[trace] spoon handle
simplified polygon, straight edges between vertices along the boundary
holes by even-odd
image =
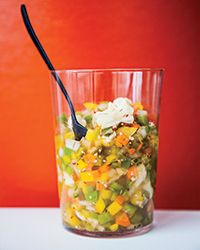
[[[72,117],[75,121],[77,121],[74,108],[71,100],[60,78],[56,72],[50,60],[47,55],[38,38],[35,33],[30,21],[28,15],[26,8],[24,4],[22,4],[21,7],[21,12],[25,26],[32,40],[39,52],[41,56],[45,62],[47,66],[51,72],[53,76],[57,82],[67,101],[69,105]]]

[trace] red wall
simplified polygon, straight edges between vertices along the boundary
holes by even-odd
[[[90,0],[64,0],[57,1],[51,0],[24,0],[34,27],[54,64],[57,68],[126,67],[165,67],[165,72],[160,125],[160,145],[156,202],[157,208],[167,208],[200,209],[200,160],[199,154],[200,129],[198,120],[200,91],[199,78],[200,63],[199,52],[200,46],[198,25],[200,21],[199,8],[199,1],[180,0],[156,0],[152,1],[142,0]],[[56,186],[56,174],[53,139],[52,115],[50,99],[50,86],[48,72],[27,34],[23,25],[19,11],[20,0],[1,0],[0,5],[1,12],[0,19],[0,135],[0,206],[58,206],[58,200]]]

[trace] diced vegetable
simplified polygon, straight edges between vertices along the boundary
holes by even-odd
[[[105,208],[105,204],[102,198],[100,196],[97,202],[95,208],[96,206],[96,210],[98,213],[102,213],[103,212]]]
[[[134,205],[141,207],[142,207],[145,200],[143,195],[141,191],[139,190],[137,191],[136,191],[131,199],[131,203]]]
[[[87,165],[84,161],[80,159],[77,163],[77,167],[81,170],[85,169]]]
[[[80,221],[76,216],[72,216],[69,221],[70,224],[74,227],[78,227],[80,225]]]
[[[96,109],[97,105],[97,104],[90,102],[85,102],[84,105],[86,109],[92,110]]]
[[[93,203],[97,202],[98,198],[98,192],[96,191],[89,191],[91,192],[87,192],[86,191],[85,196],[86,201],[93,202],[95,202]]]
[[[131,164],[131,159],[124,159],[123,161],[122,159],[121,166],[123,168],[129,168]]]
[[[113,221],[113,217],[107,212],[104,212],[98,216],[98,220],[100,224],[101,225],[105,224],[109,222]]]
[[[73,168],[70,166],[66,166],[65,169],[65,170],[70,176],[73,172]]]
[[[110,229],[112,232],[117,231],[119,226],[117,225],[119,224],[114,223],[116,224],[112,224],[110,227]]]
[[[123,192],[123,186],[119,184],[116,182],[112,182],[109,187],[109,189],[115,192],[120,193],[122,190]]]
[[[124,211],[131,217],[134,215],[137,209],[136,207],[128,203],[125,203],[123,206]]]
[[[133,166],[129,168],[127,174],[127,178],[130,179],[134,177],[135,179],[137,177],[138,173],[137,167]]]
[[[125,199],[122,195],[118,195],[115,200],[116,202],[120,204],[120,205],[124,203]]]
[[[124,211],[123,213],[118,216],[117,216],[116,220],[116,224],[121,225],[119,226],[127,227],[131,224],[128,216]]]
[[[126,136],[127,137],[129,137],[133,135],[137,130],[137,128],[135,127],[120,127],[117,131],[117,133],[121,133],[120,132]]]
[[[111,203],[107,209],[110,214],[113,215],[114,215],[119,212],[122,208],[122,206],[117,202],[115,201]]]
[[[110,155],[106,157],[107,163],[108,164],[109,164],[115,160],[116,160],[117,156],[114,154],[110,154]]]
[[[129,138],[122,133],[120,133],[115,140],[115,144],[117,147],[121,147],[127,145],[129,141]]]
[[[112,192],[110,190],[104,189],[106,190],[102,190],[100,193],[101,197],[104,199],[110,199],[112,195]]]
[[[142,125],[147,125],[148,123],[148,116],[147,111],[142,110],[138,110],[137,113],[137,119],[139,124]]]

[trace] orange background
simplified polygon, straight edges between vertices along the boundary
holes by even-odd
[[[199,154],[200,129],[198,117],[200,92],[199,77],[200,62],[199,53],[200,46],[198,25],[200,21],[199,10],[199,1],[179,0],[168,1],[164,0],[149,1],[145,0],[87,0],[44,0],[25,0],[32,23],[56,68],[152,67],[165,67],[165,74],[162,101],[160,131],[160,145],[156,202],[157,208],[181,208],[200,209],[200,165]],[[0,0],[1,13],[0,18],[0,143],[0,206],[58,206],[58,200],[56,186],[56,172],[53,139],[53,129],[50,93],[50,84],[48,71],[28,36],[21,19],[19,8],[21,1],[13,0]]]

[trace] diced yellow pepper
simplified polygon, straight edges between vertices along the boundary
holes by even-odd
[[[66,155],[65,154],[62,158],[64,162],[66,165],[70,163],[71,161],[70,157]]]
[[[105,208],[105,204],[102,198],[100,197],[96,203],[96,207],[95,205],[96,210],[98,213],[102,213],[103,212]]]
[[[84,161],[80,159],[77,163],[77,167],[81,170],[85,169],[87,165]]]
[[[124,134],[125,136],[129,137],[134,134],[137,130],[137,128],[135,127],[120,127],[117,131],[117,133],[121,133],[120,132]]]
[[[99,128],[98,127],[93,130],[91,129],[88,129],[86,136],[85,135],[86,140],[90,141],[91,142],[96,140],[99,133]]]
[[[105,173],[102,173],[100,177],[97,179],[105,183],[108,181],[109,177],[107,172],[103,172]]]
[[[84,105],[86,109],[92,110],[96,109],[97,105],[97,104],[90,102],[85,102]]]
[[[117,225],[119,224],[114,224],[110,226],[110,230],[113,231],[117,231],[119,226]]]
[[[67,207],[65,211],[66,215],[68,218],[72,216],[73,212],[72,208],[71,207]]]
[[[122,208],[122,206],[117,202],[115,201],[111,203],[107,209],[110,214],[113,215],[114,215],[119,212]]]
[[[100,192],[100,197],[101,195],[102,199],[110,199],[112,195],[112,191],[110,190],[105,189]]]
[[[71,218],[70,216],[69,224],[74,227],[78,227],[80,225],[80,221],[76,216],[72,216]]]
[[[112,154],[106,157],[107,163],[108,164],[109,164],[114,160],[116,159],[116,155]]]
[[[111,201],[114,201],[118,195],[119,194],[113,193],[111,197]]]
[[[61,166],[62,164],[62,159],[60,157],[56,159],[57,165]]]
[[[62,135],[56,135],[55,137],[55,141],[56,149],[60,149],[59,148],[64,146],[64,140]]]
[[[80,173],[80,179],[83,181],[90,182],[94,181],[94,177],[92,171],[86,171],[88,172],[84,172]]]
[[[136,104],[139,110],[143,110],[143,104],[142,106],[141,102],[137,102],[134,104]]]
[[[70,132],[66,132],[64,135],[64,139],[74,139],[74,133]]]

